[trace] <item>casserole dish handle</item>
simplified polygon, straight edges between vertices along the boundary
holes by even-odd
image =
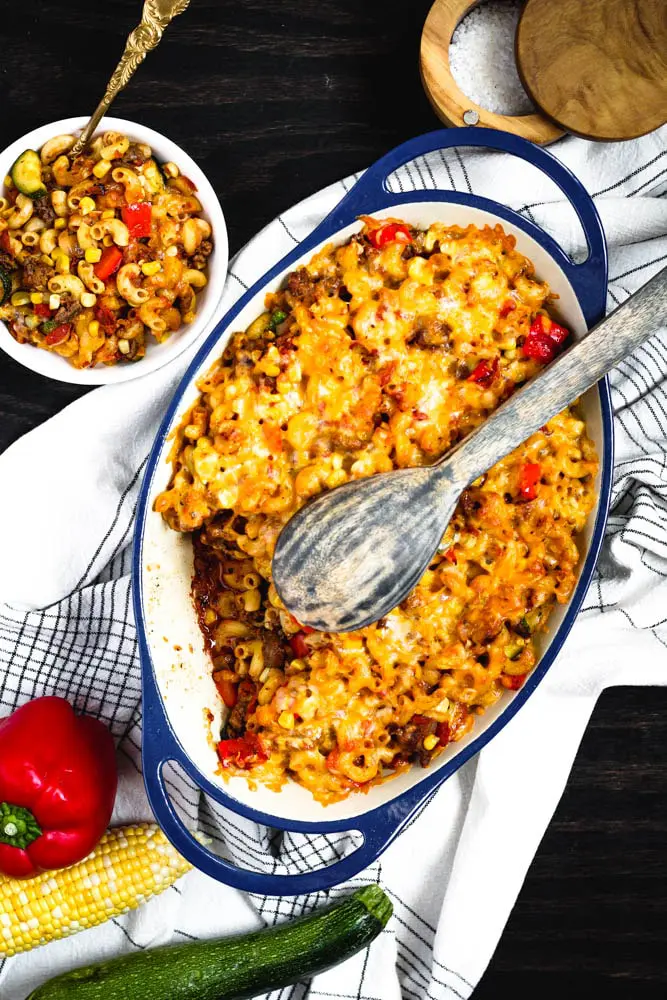
[[[364,172],[357,183],[308,239],[308,244],[316,245],[328,235],[353,222],[357,216],[411,201],[425,201],[434,193],[434,188],[396,193],[389,190],[387,182],[391,174],[406,164],[429,153],[448,148],[473,146],[501,151],[520,158],[538,168],[557,185],[574,209],[581,224],[588,249],[588,258],[581,263],[575,263],[551,237],[542,231],[540,237],[562,268],[576,293],[588,325],[594,325],[604,313],[606,299],[607,253],[604,231],[592,197],[575,174],[550,152],[518,136],[489,128],[469,127],[433,131],[403,143],[378,160]],[[454,193],[467,204],[488,209],[489,202],[472,194]]]
[[[298,895],[327,889],[344,882],[372,864],[430,798],[446,776],[439,772],[395,800],[359,817],[326,823],[279,822],[273,817],[265,817],[244,807],[239,808],[238,813],[276,828],[315,835],[325,833],[359,831],[364,838],[361,846],[329,866],[298,874],[282,875],[244,869],[213,853],[188,830],[175,808],[165,781],[164,769],[167,762],[175,762],[197,785],[202,786],[201,775],[181,748],[164,715],[159,694],[151,678],[146,685],[144,696],[144,733],[151,735],[143,739],[142,755],[143,775],[149,802],[158,823],[177,850],[196,867],[212,877],[239,890],[267,895]],[[225,809],[234,811],[234,800],[226,796],[224,802]],[[215,788],[211,788],[212,798],[217,799]]]

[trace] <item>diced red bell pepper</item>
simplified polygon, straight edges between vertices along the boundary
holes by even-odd
[[[118,317],[116,313],[104,304],[97,304],[94,310],[94,314],[104,332],[108,334],[113,333],[116,327]]]
[[[537,497],[538,485],[542,474],[542,470],[540,465],[536,463],[525,463],[521,469],[519,480],[519,490],[520,498],[524,501],[532,501]]]
[[[494,358],[491,363],[486,360],[480,361],[467,378],[466,380],[480,385],[487,388],[493,381],[498,373],[499,363],[498,358]]]
[[[232,708],[236,705],[238,698],[238,687],[232,681],[225,679],[215,681],[217,689],[224,703],[228,708]]]
[[[223,768],[236,767],[240,769],[248,770],[257,764],[267,760],[269,756],[257,735],[253,733],[246,733],[243,737],[232,739],[221,740],[217,746],[218,757]]]
[[[48,319],[52,315],[52,311],[47,304],[38,303],[34,307],[34,311],[37,316],[43,319]]]
[[[310,652],[308,645],[305,640],[305,632],[301,631],[290,637],[289,640],[290,647],[297,658],[302,659],[308,656]]]
[[[385,387],[391,380],[398,363],[397,361],[390,361],[379,370],[379,382],[381,387]]]
[[[314,633],[317,630],[307,625],[302,625],[290,612],[290,618],[295,625],[306,635]]]
[[[11,246],[10,235],[8,230],[4,230],[0,235],[0,248],[6,252],[13,256]]]
[[[509,299],[504,302],[500,308],[499,313],[500,318],[506,318],[509,313],[515,310],[516,306],[515,302]]]
[[[45,340],[47,345],[52,346],[57,346],[66,342],[68,339],[72,331],[72,323],[65,323],[56,327],[46,335]]]
[[[448,561],[455,565],[457,564],[457,557],[455,549],[451,547],[445,551],[444,556]]]
[[[518,690],[523,686],[527,675],[503,675],[501,678],[501,682],[504,687],[509,690]]]
[[[436,733],[440,746],[445,746],[450,740],[451,733],[449,724],[446,722],[442,722],[437,724]]]
[[[412,236],[407,226],[401,223],[388,223],[375,229],[369,230],[367,234],[370,242],[376,249],[380,249],[394,242],[406,245],[413,242]]]
[[[429,726],[433,721],[425,716],[418,714],[412,716],[410,722],[415,725],[419,727]]]
[[[552,321],[548,333],[549,337],[553,340],[555,344],[559,347],[567,340],[570,334],[569,330],[561,325]]]
[[[266,442],[272,453],[279,454],[283,448],[283,432],[278,424],[265,423],[262,428]]]
[[[123,259],[123,253],[116,245],[106,248],[103,252],[100,261],[94,265],[94,273],[100,280],[104,281],[117,271]]]
[[[569,336],[569,331],[564,327],[548,319],[542,314],[538,314],[532,322],[529,333],[523,345],[522,351],[525,356],[543,363],[548,363],[554,359],[560,348]]]
[[[148,202],[137,202],[125,205],[121,209],[121,216],[129,231],[131,238],[138,239],[151,236],[151,204]]]

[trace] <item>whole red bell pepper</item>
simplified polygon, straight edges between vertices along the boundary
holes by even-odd
[[[116,796],[117,776],[113,739],[107,728],[95,718],[76,716],[68,701],[58,697],[43,697],[28,703],[0,722],[0,871],[12,877],[31,877],[43,870],[64,868],[77,863],[93,850],[108,826]]]

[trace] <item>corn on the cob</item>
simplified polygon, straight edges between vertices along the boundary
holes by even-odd
[[[8,878],[0,879],[0,958],[10,957],[18,953],[96,925],[139,906],[152,896],[165,890],[192,867],[172,846],[156,824],[143,824],[112,829],[102,839],[92,854],[78,864],[63,870],[46,872],[32,879],[24,880]]]

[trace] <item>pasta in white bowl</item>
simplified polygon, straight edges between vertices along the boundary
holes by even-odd
[[[174,359],[208,328],[220,302],[227,272],[228,244],[224,215],[212,186],[196,163],[177,144],[143,125],[115,118],[103,119],[89,146],[75,159],[68,155],[74,137],[87,121],[82,116],[45,125],[19,139],[0,154],[0,178],[4,178],[0,209],[0,255],[7,265],[0,274],[0,347],[19,363],[43,375],[63,381],[92,385],[125,381],[147,374]],[[63,306],[72,304],[71,317]]]

